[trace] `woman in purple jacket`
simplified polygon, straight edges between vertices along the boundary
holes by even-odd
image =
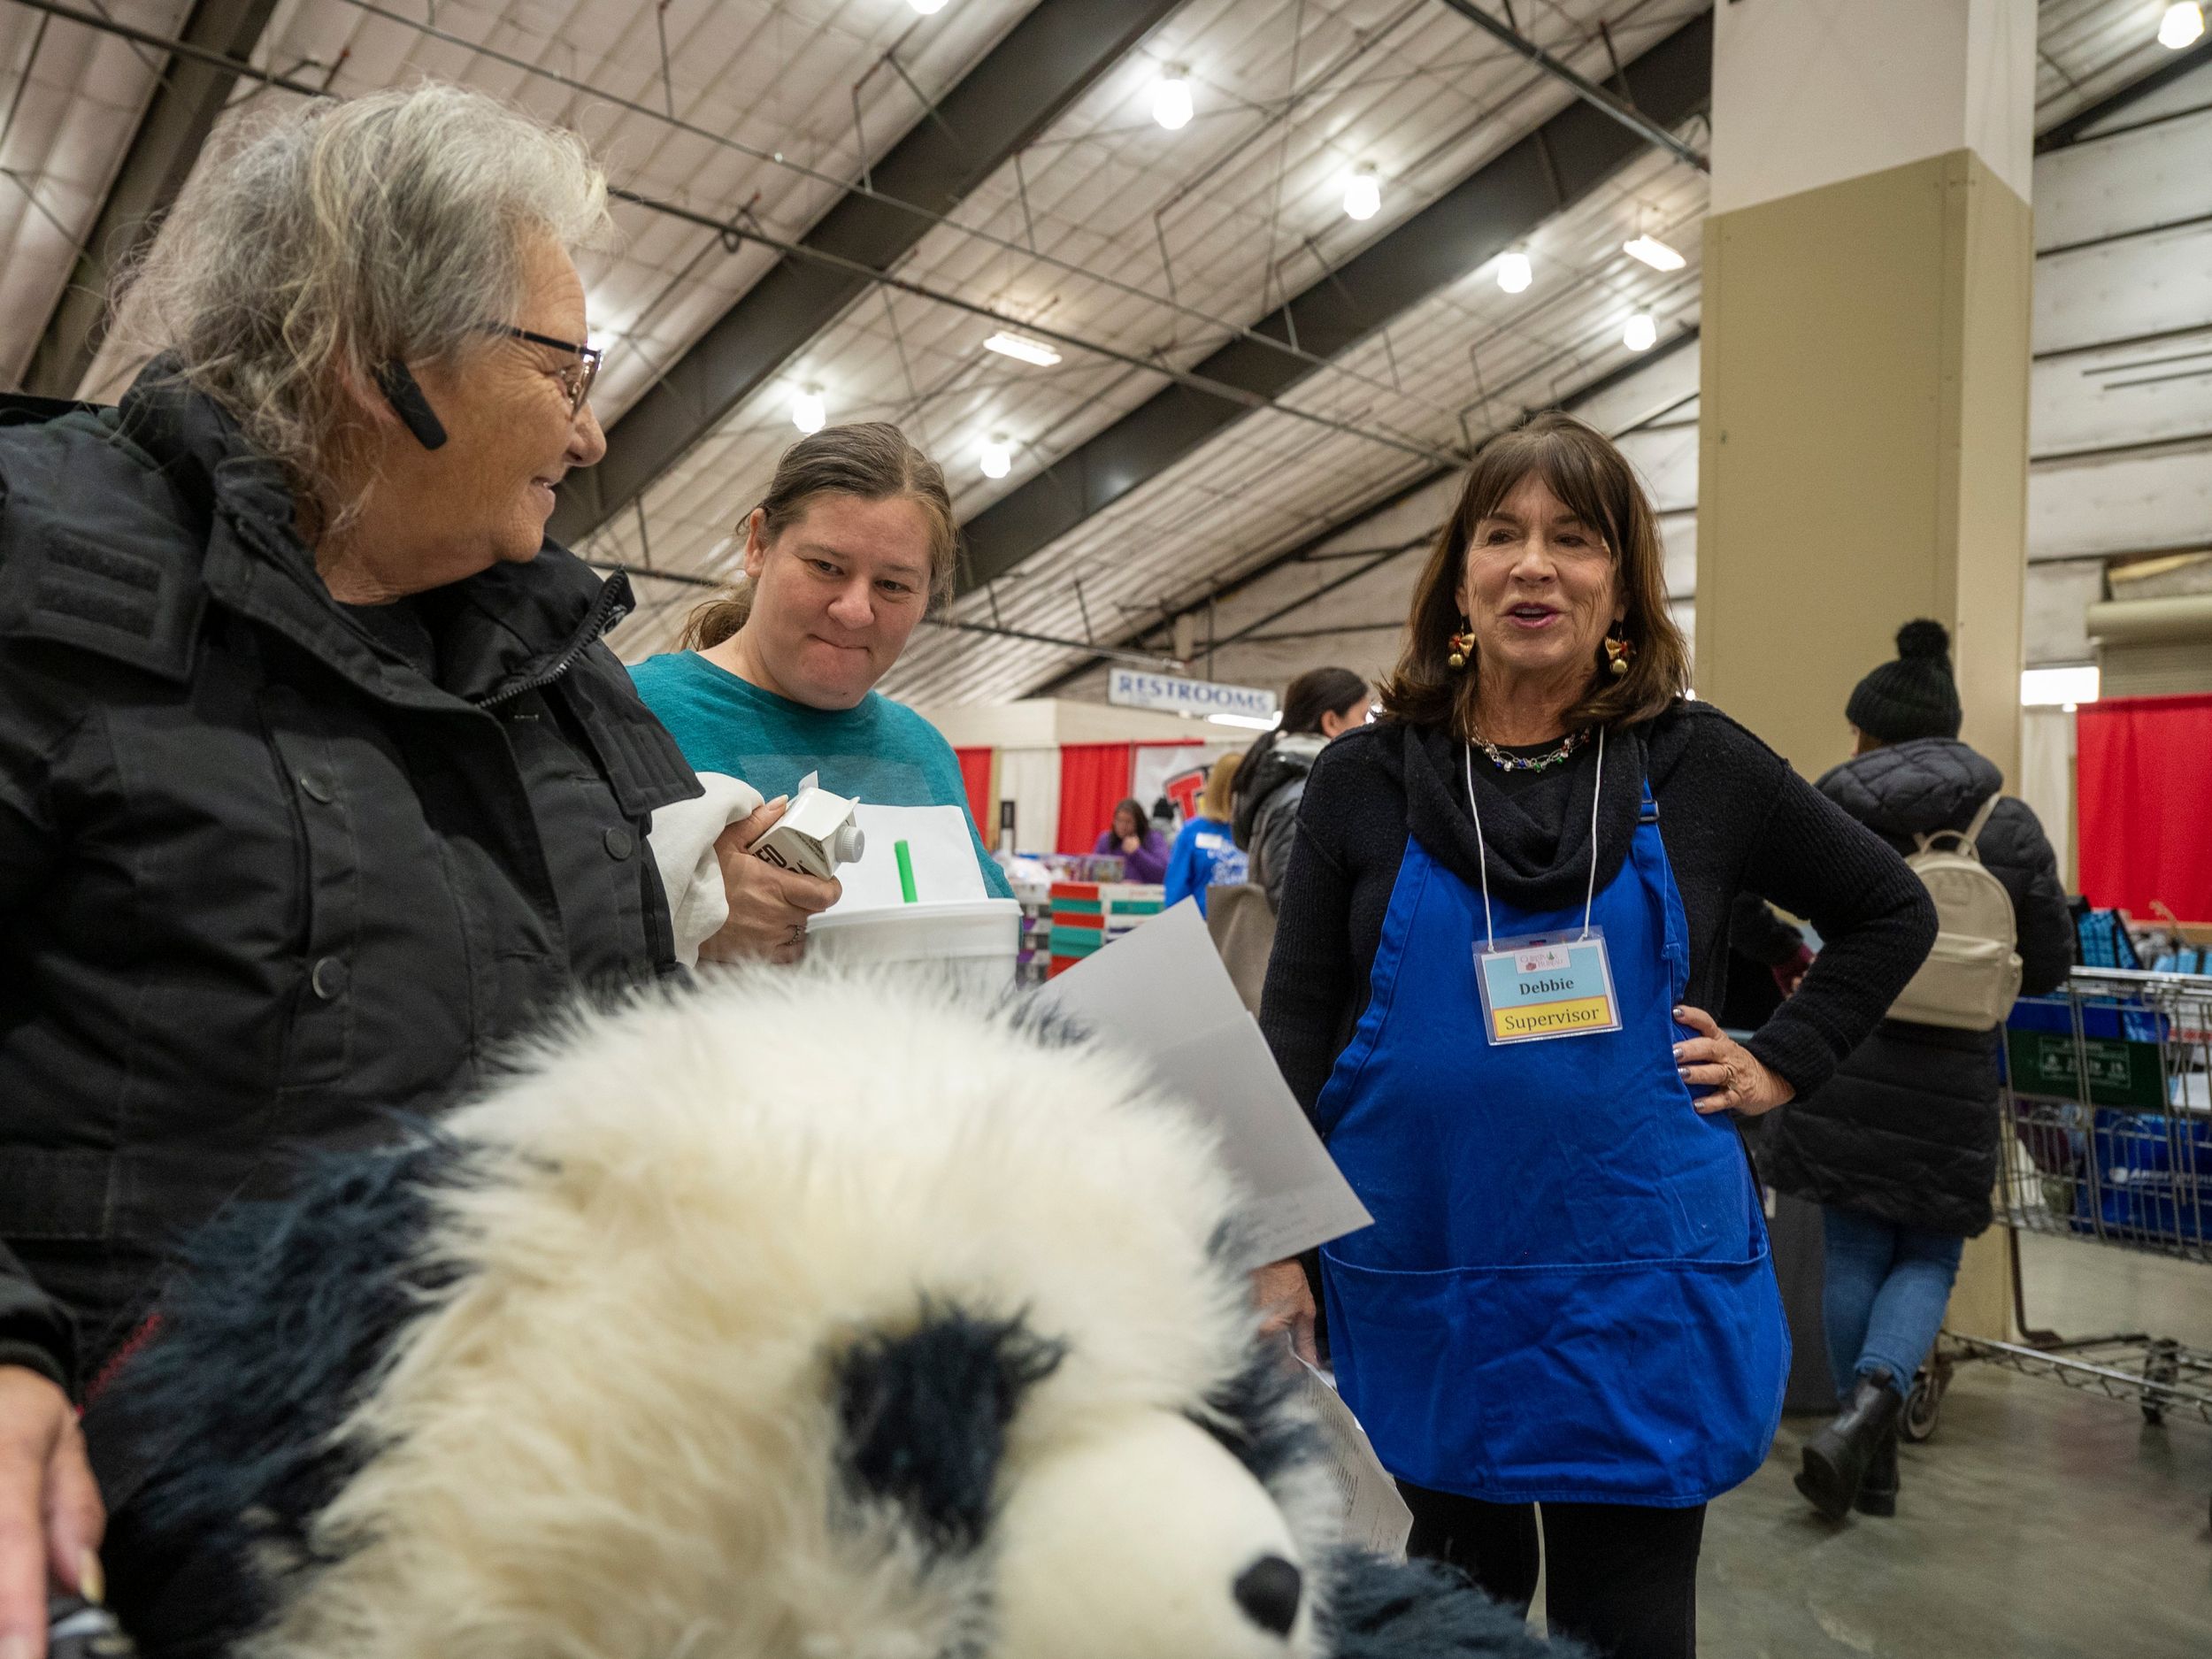
[[[1165,838],[1151,825],[1141,803],[1132,797],[1117,804],[1110,828],[1101,833],[1094,849],[1094,855],[1117,855],[1124,857],[1125,879],[1134,882],[1158,883],[1164,881],[1170,852]]]

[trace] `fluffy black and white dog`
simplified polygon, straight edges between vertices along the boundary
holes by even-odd
[[[285,1206],[241,1214],[206,1235],[155,1340],[97,1409],[160,1430],[168,1458],[119,1518],[119,1606],[150,1653],[329,1659],[1391,1659],[1546,1652],[1517,1621],[1447,1575],[1343,1551],[1315,1432],[1220,1251],[1235,1195],[1193,1120],[1116,1055],[916,985],[803,973],[741,975],[698,993],[579,1018],[479,1102],[396,1150],[334,1163]]]

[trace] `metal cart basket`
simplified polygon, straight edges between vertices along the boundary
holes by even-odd
[[[2014,1229],[2212,1264],[2212,976],[2080,968],[2059,995],[2021,1001],[2005,1031],[2006,1083],[2001,1095],[1999,1218]],[[1913,1391],[1901,1432],[1916,1441],[1932,1432],[1943,1394],[1959,1363],[1985,1362],[2137,1404],[2153,1425],[2173,1412],[2212,1423],[2212,1352],[2143,1332],[2070,1338],[2034,1327],[2027,1317],[2016,1249],[2012,1259],[2014,1309],[2022,1340],[2012,1343],[1946,1333]]]

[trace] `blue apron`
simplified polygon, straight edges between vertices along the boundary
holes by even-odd
[[[1579,1501],[1681,1508],[1707,1501],[1744,1481],[1762,1463],[1779,1422],[1790,1350],[1756,1187],[1739,1134],[1724,1115],[1698,1116],[1671,1048],[1694,1033],[1672,1020],[1688,982],[1687,925],[1647,781],[1629,857],[1588,907],[1609,951],[1621,1030],[1494,1047],[1484,1041],[1473,954],[1486,936],[1481,898],[1409,835],[1374,962],[1370,1003],[1317,1102],[1317,1118],[1333,1157],[1377,1222],[1322,1251],[1333,1353],[1341,1390],[1391,1472],[1418,1486],[1494,1502]],[[1583,910],[1538,913],[1495,905],[1497,938],[1578,927]]]

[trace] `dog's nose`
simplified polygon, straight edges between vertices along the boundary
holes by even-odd
[[[1294,1625],[1302,1595],[1302,1577],[1297,1566],[1279,1556],[1269,1555],[1259,1560],[1236,1580],[1233,1591],[1237,1604],[1255,1624],[1278,1637],[1287,1637]]]

